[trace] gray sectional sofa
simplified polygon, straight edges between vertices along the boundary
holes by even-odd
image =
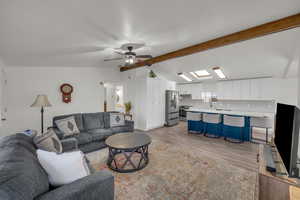
[[[36,148],[32,140],[32,138],[22,134],[14,134],[16,135],[7,136],[0,139],[0,199],[11,200],[100,200],[114,200],[114,178],[109,171],[100,171],[66,185],[56,188],[52,188],[49,184],[48,178],[46,173],[40,164],[37,157]]]
[[[134,129],[134,122],[132,121],[125,120],[125,125],[116,127],[110,127],[110,112],[99,112],[97,113],[80,113],[67,115],[57,116],[53,118],[53,128],[60,140],[62,141],[63,147],[66,150],[70,150],[78,148],[83,152],[86,153],[100,149],[106,147],[105,143],[105,139],[111,135],[122,132],[132,132]],[[55,121],[57,120],[66,118],[72,116],[74,116],[77,125],[79,130],[80,130],[80,134],[70,137],[64,138],[62,133],[57,127]]]

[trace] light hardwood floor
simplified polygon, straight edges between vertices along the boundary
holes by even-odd
[[[226,141],[222,138],[208,138],[202,135],[203,134],[189,133],[187,131],[187,122],[180,122],[178,125],[171,127],[158,128],[147,132],[150,133],[155,133],[156,135],[160,135],[167,134],[171,132],[176,134],[178,137],[173,138],[172,141],[165,141],[167,142],[171,142],[173,143],[178,142],[178,144],[181,142],[185,142],[197,145],[199,147],[199,151],[204,152],[208,155],[210,155],[213,157],[220,158],[228,161],[235,166],[243,168],[247,170],[258,172],[257,153],[258,155],[258,144],[247,142],[240,144],[231,143]],[[165,137],[161,137],[162,139]]]
[[[258,176],[259,164],[257,160],[258,148],[258,144],[253,143],[249,142],[245,142],[241,144],[236,144],[225,141],[223,138],[207,138],[201,134],[193,133],[188,133],[187,128],[187,122],[181,122],[177,125],[172,127],[168,127],[158,128],[147,132],[150,134],[161,135],[161,139],[168,138],[166,142],[170,143],[179,144],[183,142],[194,144],[190,146],[198,146],[198,150],[212,157],[229,161],[233,165],[253,172],[257,172],[257,178],[255,195],[255,199],[258,199]],[[163,137],[163,135],[169,133],[174,134],[178,137],[174,137],[171,141],[169,137]]]

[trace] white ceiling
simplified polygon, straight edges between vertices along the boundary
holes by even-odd
[[[233,0],[222,1],[218,0],[135,0],[50,0],[46,1],[34,0],[0,0],[0,56],[7,66],[72,66],[116,67],[123,63],[119,61],[103,62],[104,58],[119,57],[113,53],[112,48],[116,48],[127,42],[144,42],[148,47],[137,50],[139,54],[150,53],[154,56],[201,42],[290,15],[298,13],[300,9],[300,0],[253,0],[249,1]],[[228,77],[233,78],[267,75],[282,76],[286,67],[292,63],[288,74],[294,74],[299,54],[296,48],[300,46],[299,39],[300,28],[291,30],[244,42],[157,64],[152,68],[174,80],[181,80],[176,77],[177,72],[186,72],[198,69],[208,69],[212,66],[217,65],[223,68]]]

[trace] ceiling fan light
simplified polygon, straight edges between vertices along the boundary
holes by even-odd
[[[125,62],[128,64],[133,64],[135,60],[135,57],[131,55],[126,55],[125,58],[126,56]]]
[[[129,64],[133,64],[134,63],[134,59],[132,58],[129,59]]]

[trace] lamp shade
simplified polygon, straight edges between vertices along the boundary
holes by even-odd
[[[37,95],[37,96],[34,102],[31,106],[32,107],[48,107],[52,106],[49,101],[47,97],[47,95]]]

